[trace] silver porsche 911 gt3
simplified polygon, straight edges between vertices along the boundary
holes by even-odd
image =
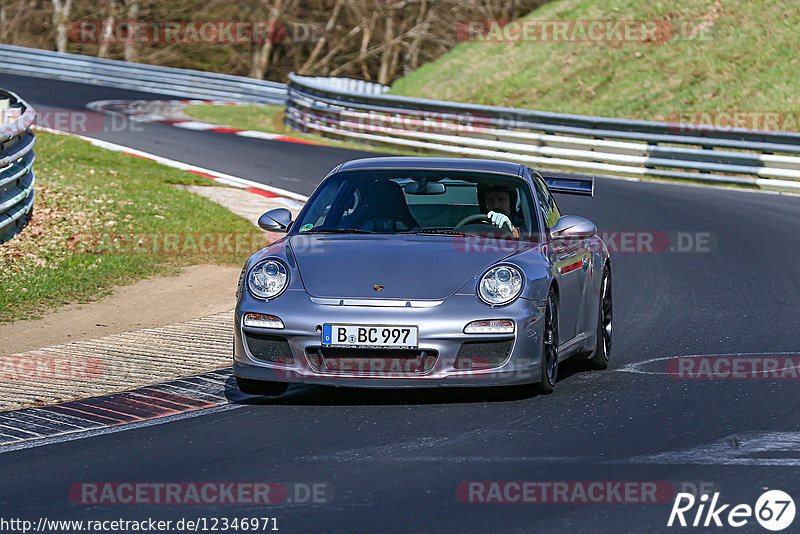
[[[593,223],[579,216],[561,214],[552,192],[592,196],[593,180],[572,175],[538,172],[517,163],[469,159],[392,157],[355,160],[338,166],[321,182],[294,222],[286,209],[269,210],[258,222],[264,230],[286,232],[286,236],[255,253],[244,265],[237,293],[233,371],[240,389],[249,394],[280,395],[292,383],[381,388],[449,386],[487,386],[529,384],[541,393],[550,393],[557,381],[559,362],[573,356],[584,358],[590,368],[606,368],[611,348],[612,320],[611,270],[608,252]]]

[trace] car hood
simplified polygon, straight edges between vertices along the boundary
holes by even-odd
[[[468,281],[488,267],[520,249],[522,245],[515,242],[487,245],[484,240],[451,236],[298,235],[291,238],[290,244],[305,289],[311,296],[337,298],[433,299],[440,300],[452,295]],[[382,290],[376,291],[375,286],[383,286]]]

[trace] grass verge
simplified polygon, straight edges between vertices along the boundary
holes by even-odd
[[[797,44],[800,37],[800,12],[797,5],[780,0],[648,0],[555,0],[523,18],[548,21],[654,21],[671,26],[676,32],[652,41],[591,42],[561,41],[465,42],[432,63],[427,64],[392,84],[393,94],[589,115],[662,121],[672,119],[677,113],[707,111],[796,111],[800,102],[799,80],[792,74],[800,63]]]
[[[66,136],[38,132],[36,150],[36,196],[33,218],[20,234],[0,247],[0,322],[36,317],[63,304],[94,300],[109,293],[112,288],[152,275],[177,273],[181,267],[201,263],[241,265],[254,249],[244,244],[256,244],[263,235],[245,220],[207,199],[177,188],[175,184],[211,185],[207,179],[141,159],[95,147],[84,141]],[[217,246],[217,236],[240,236],[242,246]],[[199,240],[205,235],[211,235],[205,242]],[[220,291],[234,291],[226,287]]]
[[[368,143],[344,140],[337,138],[302,132],[286,128],[284,123],[285,111],[284,106],[263,105],[265,106],[251,105],[232,106],[208,104],[193,104],[185,107],[183,111],[186,115],[205,122],[248,130],[252,130],[288,136],[304,140],[342,148],[402,155],[418,155],[422,153],[411,150],[404,150],[377,144],[373,145]],[[443,155],[428,153],[428,155]]]

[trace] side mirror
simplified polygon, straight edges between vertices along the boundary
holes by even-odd
[[[567,239],[571,238],[576,239],[589,238],[597,234],[597,229],[594,223],[582,217],[573,215],[567,215],[561,217],[553,228],[550,229],[550,235],[555,239]]]
[[[282,232],[286,232],[288,227],[292,221],[292,216],[291,211],[285,208],[276,208],[265,213],[258,219],[258,226],[265,231]]]

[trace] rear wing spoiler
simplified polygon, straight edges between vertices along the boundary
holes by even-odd
[[[594,177],[589,175],[556,171],[539,171],[540,175],[542,176],[551,192],[556,193],[568,194],[593,197],[594,185]]]

